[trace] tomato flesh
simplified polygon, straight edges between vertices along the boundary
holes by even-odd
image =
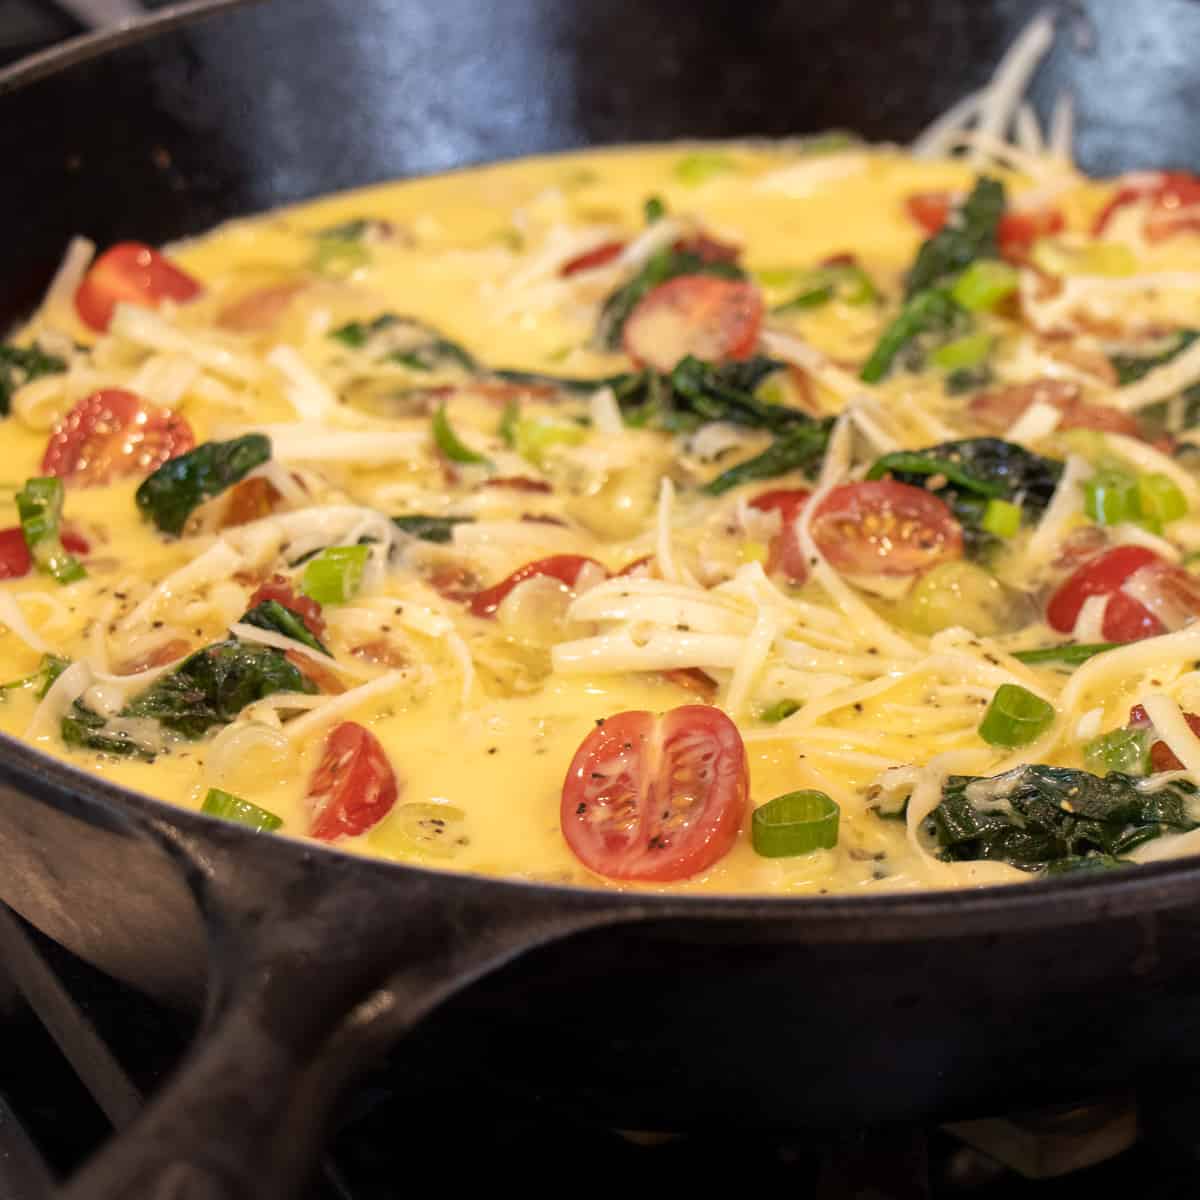
[[[1168,566],[1153,551],[1139,546],[1127,545],[1116,547],[1084,563],[1062,584],[1049,601],[1046,615],[1048,624],[1058,632],[1068,633],[1073,630],[1084,603],[1092,595],[1109,596],[1101,634],[1106,641],[1127,642],[1158,635],[1166,631],[1165,626],[1145,605],[1119,589],[1135,572],[1150,566]]]
[[[1152,773],[1182,770],[1183,765],[1175,754],[1165,742],[1159,740],[1152,743],[1150,750],[1150,768]],[[1136,705],[1130,710],[1128,726],[1137,729],[1151,728],[1151,722],[1143,706]],[[1182,715],[1193,733],[1200,737],[1200,715],[1185,712]]]
[[[1144,234],[1150,241],[1159,241],[1187,230],[1200,231],[1200,178],[1186,171],[1158,172],[1121,187],[1096,218],[1092,232],[1096,236],[1103,234],[1116,212],[1125,207],[1144,202],[1149,206],[1144,223]]]
[[[116,244],[97,258],[76,291],[75,306],[82,321],[96,332],[106,332],[117,304],[123,302],[153,309],[167,299],[182,302],[192,299],[202,291],[201,284],[152,247],[137,241]]]
[[[795,522],[812,493],[804,489],[775,489],[758,495],[748,503],[750,507],[763,512],[778,512],[782,522],[780,530],[772,537],[768,550],[767,572],[771,573],[780,572],[793,584],[800,585],[808,578],[808,565],[801,548],[795,527]]]
[[[28,573],[32,566],[32,558],[20,526],[0,530],[0,579],[9,579],[22,577]]]
[[[310,835],[321,840],[331,841],[341,837],[358,836],[377,824],[391,809],[397,800],[399,788],[394,771],[381,744],[369,730],[354,722],[343,722],[335,727],[328,736],[322,758],[309,782],[308,797],[313,816]]]
[[[474,616],[487,617],[494,615],[502,602],[517,585],[537,576],[544,576],[557,579],[568,588],[573,588],[585,566],[591,565],[608,577],[608,570],[595,560],[586,556],[564,554],[552,556],[525,564],[498,583],[473,595],[468,604],[469,610]]]
[[[571,763],[563,786],[560,821],[569,848],[587,868],[608,878],[667,882],[688,878],[711,867],[731,850],[745,817],[750,779],[744,746],[735,724],[719,709],[703,705],[686,705],[659,717],[647,711],[622,712],[604,720],[585,738]]]
[[[63,417],[52,433],[42,459],[41,473],[86,486],[103,484],[120,477],[149,474],[167,461],[193,448],[196,440],[187,421],[173,411],[151,405],[133,393],[120,389],[105,389],[85,398]]]
[[[818,506],[809,526],[818,548],[834,567],[846,573],[903,576],[922,572],[942,562],[963,556],[963,531],[944,501],[925,489],[888,479],[847,484],[833,489]]]
[[[559,268],[559,275],[564,278],[605,266],[614,261],[622,252],[626,243],[622,241],[609,241],[570,259]]]
[[[297,615],[312,634],[319,639],[324,636],[326,626],[321,605],[310,597],[297,595],[287,577],[281,574],[275,574],[272,578],[260,585],[250,598],[248,607],[253,608],[263,602],[274,600]]]
[[[642,297],[623,326],[623,346],[635,363],[667,372],[688,355],[707,362],[745,359],[754,352],[763,318],[763,301],[758,291],[751,283],[703,275],[684,275],[668,280]]]

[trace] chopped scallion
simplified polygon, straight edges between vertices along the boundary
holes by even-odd
[[[448,459],[456,463],[490,465],[490,461],[485,455],[473,450],[460,440],[449,421],[444,402],[436,411],[432,419],[432,432],[435,443],[441,453]]]
[[[258,832],[269,832],[279,829],[283,823],[280,817],[228,792],[215,788],[210,788],[207,793],[201,811],[207,814],[246,826]]]
[[[752,840],[755,851],[763,857],[788,857],[809,853],[818,849],[830,849],[837,845],[840,809],[826,793],[814,790],[803,790],[780,795],[754,811],[752,819]]]
[[[37,567],[62,585],[86,578],[86,572],[77,559],[63,548],[60,536],[61,517],[64,499],[64,486],[62,480],[54,477],[30,478],[16,496],[16,501],[21,528],[26,544]]]
[[[1137,502],[1140,520],[1160,527],[1185,515],[1188,511],[1188,504],[1182,491],[1169,476],[1157,472],[1140,476],[1137,482]]]
[[[1114,470],[1101,470],[1083,483],[1084,499],[1084,511],[1088,517],[1099,524],[1112,526],[1139,516],[1138,483],[1133,477]]]
[[[800,710],[801,706],[800,702],[789,698],[784,698],[762,709],[759,715],[761,720],[767,723],[778,723]]]
[[[1086,768],[1095,774],[1103,775],[1113,771],[1127,775],[1143,776],[1149,773],[1151,738],[1149,730],[1123,728],[1110,731],[1091,740],[1084,747],[1084,759]]]
[[[981,528],[985,531],[1006,539],[1012,538],[1020,529],[1022,511],[1020,505],[1001,499],[994,498],[989,500],[981,521]]]
[[[330,546],[306,563],[301,582],[301,589],[304,594],[322,604],[344,603],[356,595],[360,587],[370,550],[368,545]]]
[[[986,360],[992,349],[992,336],[983,332],[975,332],[954,340],[932,351],[929,357],[932,364],[946,371],[952,371],[977,367]]]
[[[1097,655],[1119,647],[1121,643],[1065,643],[1061,645],[1013,652],[1013,657],[1019,661],[1028,665],[1040,665],[1059,662],[1069,666],[1077,666]]]
[[[1009,296],[1016,292],[1019,282],[1018,272],[1006,263],[991,259],[980,259],[970,264],[952,285],[949,293],[957,303],[969,311],[986,311],[992,309]]]
[[[1055,711],[1052,705],[1019,685],[1003,684],[996,691],[979,727],[979,735],[990,745],[1012,748],[1026,745],[1036,740],[1054,721]]]
[[[737,164],[726,154],[715,151],[697,151],[684,156],[675,163],[673,170],[676,179],[688,186],[699,186],[716,176],[737,170]]]
[[[649,195],[643,203],[644,218],[647,225],[654,223],[666,215],[666,206],[662,198],[656,195]]]
[[[587,439],[588,430],[582,426],[564,420],[538,417],[521,419],[517,422],[514,432],[514,448],[524,458],[538,466],[543,465],[548,453],[553,447],[563,445],[576,445]]]

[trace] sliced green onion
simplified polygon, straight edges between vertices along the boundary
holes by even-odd
[[[410,802],[399,805],[388,822],[408,848],[439,858],[453,857],[469,843],[466,834],[466,816],[463,810],[453,805],[422,802]]]
[[[802,790],[779,796],[754,811],[752,819],[752,840],[755,851],[763,857],[789,857],[809,853],[818,849],[830,849],[837,845],[840,809],[826,793],[814,790]]]
[[[653,224],[666,215],[666,206],[662,198],[656,195],[651,195],[646,198],[643,204],[643,211],[646,224]]]
[[[371,261],[370,251],[361,241],[349,238],[324,236],[318,239],[312,262],[313,269],[323,275],[339,278],[348,276]]]
[[[1157,472],[1140,476],[1137,482],[1137,501],[1139,518],[1143,521],[1160,527],[1185,515],[1188,511],[1188,504],[1182,491],[1169,476]]]
[[[215,788],[210,788],[207,793],[201,811],[207,814],[240,824],[259,832],[268,832],[280,829],[283,820],[278,816],[228,792]]]
[[[1140,512],[1138,500],[1138,484],[1134,478],[1124,473],[1110,470],[1102,470],[1082,484],[1084,495],[1084,511],[1089,518],[1101,525],[1113,525],[1136,518]]]
[[[1041,238],[1034,243],[1030,256],[1032,263],[1046,274],[1061,276],[1074,274],[1097,275],[1113,277],[1127,276],[1136,273],[1138,266],[1137,258],[1129,247],[1122,243],[1098,241],[1077,247],[1068,246],[1055,239]]]
[[[516,441],[516,430],[520,415],[520,406],[516,399],[510,399],[504,407],[497,430],[498,435],[509,448],[514,448]]]
[[[772,311],[779,314],[819,307],[836,297],[845,303],[856,306],[880,302],[881,296],[870,276],[855,262],[843,262],[810,271],[771,269],[758,272],[757,277],[766,286],[779,288],[788,287],[798,290],[793,297],[775,306]]]
[[[900,351],[912,340],[932,328],[948,325],[960,308],[947,292],[940,289],[927,289],[917,293],[908,300],[901,311],[885,329],[860,374],[862,382],[877,383],[886,375]]]
[[[1084,747],[1084,761],[1088,771],[1101,775],[1111,772],[1140,776],[1148,775],[1150,768],[1150,751],[1152,739],[1149,730],[1121,728],[1101,735],[1087,742]]]
[[[301,582],[301,592],[322,604],[334,604],[346,602],[358,593],[370,551],[368,545],[330,546],[306,563]]]
[[[35,687],[35,697],[40,700],[44,698],[49,689],[57,679],[71,664],[71,660],[51,654],[44,654],[37,670],[32,674],[4,684],[0,684],[0,691],[7,691],[27,687]]]
[[[87,573],[77,559],[63,548],[60,538],[61,517],[64,498],[64,487],[61,479],[50,477],[30,478],[15,497],[23,536],[37,567],[63,585],[85,578]]]
[[[810,280],[810,284],[790,299],[776,306],[771,310],[776,314],[785,314],[789,312],[805,310],[821,306],[831,301],[834,295],[834,287],[831,281],[819,281],[819,277],[815,276]]]
[[[697,151],[684,156],[675,163],[673,173],[678,180],[688,186],[697,186],[716,176],[737,170],[737,164],[726,154],[715,151]]]
[[[957,303],[969,311],[986,311],[994,308],[1005,299],[1016,292],[1019,284],[1019,273],[1006,263],[989,259],[982,259],[969,265],[951,287],[950,294]]]
[[[483,464],[490,465],[490,460],[485,456],[473,450],[461,441],[451,425],[447,415],[445,402],[436,411],[432,419],[432,431],[435,443],[442,454],[451,461],[467,464]]]
[[[999,537],[1009,539],[1016,535],[1020,528],[1022,512],[1020,505],[1001,499],[989,499],[981,521],[982,529]]]
[[[761,720],[767,723],[778,723],[801,709],[801,702],[788,698],[784,698],[762,709],[759,714]]]
[[[1039,665],[1059,662],[1071,666],[1078,666],[1097,655],[1119,647],[1122,643],[1065,643],[1061,645],[1027,650],[1014,651],[1012,657],[1027,665]]]
[[[518,421],[514,433],[514,447],[521,456],[538,466],[543,465],[548,453],[553,447],[561,445],[576,445],[587,439],[588,431],[585,427],[569,422],[550,418],[526,418]]]
[[[976,332],[954,340],[934,350],[930,355],[930,361],[936,366],[944,370],[952,371],[975,367],[986,361],[992,349],[993,341],[991,335],[983,332]]]
[[[990,745],[1010,748],[1026,745],[1036,740],[1054,721],[1055,711],[1052,705],[1019,685],[1003,684],[996,691],[979,727],[979,735]]]

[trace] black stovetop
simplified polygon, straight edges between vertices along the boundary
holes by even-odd
[[[787,1134],[706,1131],[703,1135],[639,1135],[588,1126],[567,1112],[499,1092],[481,1081],[446,1074],[428,1062],[417,1063],[401,1049],[392,1060],[341,1100],[310,1200],[390,1200],[434,1169],[449,1183],[474,1181],[573,1190],[579,1187],[705,1189],[716,1179],[739,1178],[747,1187],[802,1197],[913,1200],[1093,1200],[1096,1195],[1136,1193],[1140,1200],[1191,1200],[1200,1188],[1200,1087],[1196,1096],[1138,1096],[1142,1135],[1132,1147],[1094,1166],[1052,1179],[1027,1179],[941,1130]],[[105,1142],[112,1126],[0,963],[0,1200],[36,1200],[20,1172],[31,1145],[55,1177],[62,1179]],[[192,1022],[90,968],[25,925],[21,927],[40,959],[54,974],[138,1092],[151,1093],[178,1060],[192,1032]]]

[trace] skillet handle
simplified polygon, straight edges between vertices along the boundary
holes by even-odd
[[[206,1020],[184,1063],[146,1110],[72,1179],[62,1200],[290,1200],[300,1194],[322,1144],[325,1118],[343,1086],[449,996],[532,948],[592,927],[630,919],[631,912],[601,894],[546,901],[487,880],[412,872],[393,876],[383,894],[342,866],[343,878],[275,881],[281,911],[268,912],[230,900],[228,887],[219,907],[206,895],[215,968]]]

